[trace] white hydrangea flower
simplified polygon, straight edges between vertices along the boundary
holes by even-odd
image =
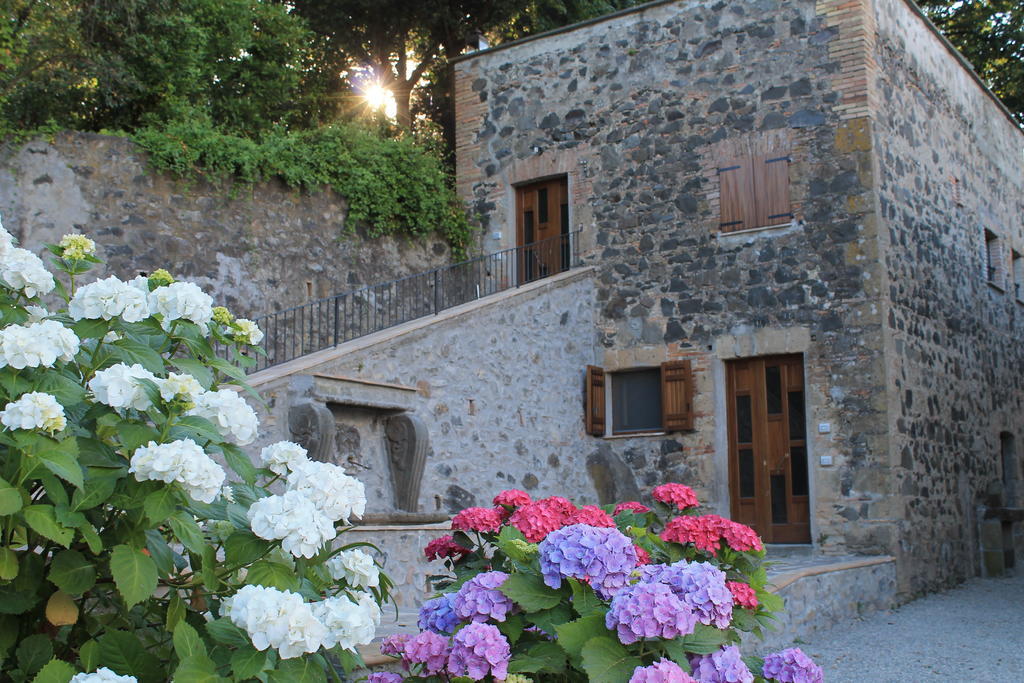
[[[53,277],[46,269],[41,259],[31,252],[21,248],[11,247],[0,257],[0,277],[13,289],[23,291],[27,297],[33,297],[39,294],[45,295],[52,291],[55,285]]]
[[[0,367],[8,366],[20,369],[27,367],[52,367],[57,360],[67,362],[73,360],[80,347],[80,340],[74,332],[56,321],[44,320],[27,326],[11,325],[0,331]]]
[[[248,319],[241,318],[237,318],[233,323],[234,332],[233,337],[234,341],[250,345],[257,345],[263,340],[264,334],[260,329],[256,323]]]
[[[7,253],[16,246],[16,239],[0,224],[0,258],[6,257]]]
[[[222,603],[221,614],[228,617],[235,624],[247,632],[255,648],[262,651],[268,648],[275,648],[282,660],[317,651],[327,635],[327,629],[314,615],[312,609],[298,594],[269,587],[247,585]]]
[[[263,448],[260,454],[261,460],[266,468],[278,475],[285,475],[308,461],[306,449],[300,445],[289,441],[281,441]]]
[[[89,319],[101,319],[108,320],[119,316],[127,322],[137,322],[149,317],[151,313],[145,294],[139,290],[113,276],[82,286],[77,290],[69,303],[68,312],[74,320]]]
[[[32,392],[22,395],[18,400],[6,404],[5,410],[0,411],[0,422],[9,428],[26,430],[37,429],[53,433],[65,429],[66,421],[63,408],[53,395],[42,392]]]
[[[153,405],[146,393],[143,385],[136,380],[143,379],[157,381],[157,377],[137,363],[130,366],[123,363],[119,363],[104,370],[98,371],[88,383],[89,388],[93,393],[97,401],[106,405],[116,408],[132,408],[142,411],[148,409]]]
[[[124,338],[123,335],[115,331],[111,330],[106,333],[103,338],[102,341],[106,343],[111,343],[119,340]]]
[[[371,643],[381,619],[381,609],[368,593],[360,593],[356,602],[342,594],[313,604],[313,615],[325,626],[327,633],[323,639],[324,648],[330,648],[338,645],[347,650],[353,650],[356,646]]]
[[[206,418],[212,422],[226,439],[231,438],[237,445],[247,445],[255,439],[258,429],[258,418],[255,412],[237,392],[230,389],[222,389],[215,392],[207,391],[200,394],[194,399],[195,405],[187,414]]]
[[[225,479],[225,471],[194,441],[186,439],[163,444],[151,441],[145,446],[137,449],[131,457],[129,472],[134,474],[137,481],[155,480],[169,483],[178,482],[191,498],[200,502],[212,503],[219,494]]]
[[[83,235],[75,234],[65,234],[57,245],[63,249],[62,258],[70,260],[80,260],[96,252],[96,245],[93,240]]]
[[[49,316],[49,312],[44,307],[33,305],[28,305],[25,309],[28,314],[28,318],[24,324],[28,325],[40,322],[47,318]]]
[[[342,520],[348,525],[351,516],[362,517],[366,503],[365,487],[361,481],[346,474],[342,468],[333,464],[315,461],[308,461],[297,466],[288,476],[288,489],[300,492],[315,502],[324,515],[333,521]]]
[[[144,293],[148,297],[150,292],[149,285],[149,281],[147,277],[142,275],[138,275],[127,283],[128,285]]]
[[[127,675],[119,675],[104,666],[91,673],[80,673],[75,675],[71,678],[69,683],[137,683],[137,679],[133,676]]]
[[[156,382],[160,390],[161,397],[166,401],[172,401],[178,399],[193,402],[204,390],[200,383],[192,375],[185,373],[180,374],[171,372],[166,379],[157,379]]]
[[[373,588],[379,585],[380,572],[372,556],[358,548],[341,552],[327,561],[326,566],[332,578],[339,580],[344,579],[350,588]]]
[[[283,549],[296,557],[310,558],[316,555],[326,542],[336,537],[337,533],[331,520],[320,511],[314,502],[298,491],[288,491],[281,495],[274,495],[258,500],[251,505],[247,513],[251,528],[254,534],[266,540],[281,540]]]
[[[204,327],[212,318],[213,299],[195,284],[190,282],[176,282],[169,285],[160,287],[149,293],[149,303],[153,313],[162,314],[164,327],[168,329],[173,321],[179,319],[189,320]]]

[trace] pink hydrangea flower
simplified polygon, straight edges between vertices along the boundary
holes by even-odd
[[[367,679],[367,683],[400,683],[404,680],[402,676],[396,673],[390,672],[374,672],[376,673],[371,673]]]
[[[676,663],[664,658],[646,667],[639,666],[635,668],[629,683],[698,683]]]
[[[721,536],[732,549],[743,552],[750,551],[759,551],[763,549],[763,545],[761,539],[753,529],[743,524],[728,519],[720,518],[722,525]]]
[[[408,640],[405,644],[404,653],[404,661],[409,664],[419,664],[423,666],[420,674],[435,675],[445,670],[451,651],[449,647],[447,638],[431,631],[423,631]]]
[[[578,524],[585,524],[596,527],[613,528],[617,526],[614,521],[608,514],[598,507],[593,505],[587,505],[571,514],[565,525]]]
[[[496,495],[493,500],[494,505],[514,507],[520,507],[531,502],[532,500],[529,494],[523,491],[516,489],[509,489],[501,492]]]
[[[629,511],[638,514],[645,514],[650,512],[650,508],[636,501],[625,501],[627,502],[618,503],[614,509],[613,516],[617,515],[624,511]]]
[[[729,581],[726,584],[733,596],[736,604],[741,607],[749,609],[756,609],[759,604],[755,590],[746,583],[734,581]]]
[[[519,508],[512,515],[508,522],[523,533],[527,541],[531,543],[537,543],[543,540],[549,533],[566,525],[571,514],[576,511],[575,506],[565,498],[555,496],[534,501]]]
[[[720,548],[720,542],[719,525],[713,520],[709,519],[712,515],[696,517],[690,516],[677,517],[669,521],[660,535],[663,541],[684,544],[692,544],[699,550],[715,555]]]
[[[500,511],[494,508],[470,507],[459,512],[451,521],[451,528],[456,530],[486,532],[496,532],[502,524],[502,517]]]
[[[451,535],[446,535],[431,541],[425,546],[424,551],[425,556],[429,560],[448,558],[452,558],[457,561],[470,552],[470,551],[456,543]]]
[[[652,494],[653,498],[658,501],[670,505],[675,505],[679,510],[683,510],[695,507],[699,504],[696,496],[691,488],[682,484],[674,483],[666,483],[653,489]]]
[[[636,566],[641,566],[645,565],[650,564],[651,560],[650,554],[645,549],[638,545],[634,544],[635,549],[637,554],[637,561]]]
[[[489,673],[497,680],[504,680],[507,676],[507,668],[510,657],[510,646],[507,640],[494,625],[478,622],[474,622],[462,628],[455,634],[449,660],[449,671],[456,676],[467,675],[474,680],[483,680]]]
[[[405,644],[412,638],[411,634],[402,633],[389,636],[383,639],[380,648],[380,654],[392,656],[401,656],[404,651]]]

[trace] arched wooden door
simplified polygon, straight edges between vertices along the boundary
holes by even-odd
[[[516,187],[517,246],[519,246],[518,273],[520,284],[559,273],[569,268],[569,207],[567,178],[561,177]]]
[[[754,527],[767,543],[810,543],[809,480],[802,355],[755,358],[733,361],[728,364],[729,476],[732,519]]]

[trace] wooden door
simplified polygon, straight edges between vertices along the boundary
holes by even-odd
[[[516,197],[517,235],[517,245],[519,249],[518,270],[520,282],[527,282],[561,272],[569,268],[569,213],[567,179],[563,177],[518,187]]]
[[[802,355],[755,358],[730,362],[728,366],[729,474],[732,518],[756,529],[767,543],[810,543],[808,465]]]

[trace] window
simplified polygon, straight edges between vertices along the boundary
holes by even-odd
[[[1012,253],[1012,271],[1014,295],[1017,300],[1024,301],[1024,257],[1018,252],[1015,249]]]
[[[720,228],[723,233],[788,223],[793,216],[790,204],[789,187],[789,171],[790,157],[783,155],[751,155],[720,166],[718,170],[720,188]]]
[[[998,236],[986,229],[984,230],[985,248],[984,254],[985,264],[985,276],[987,281],[1001,287],[1003,277],[1002,268],[1001,245]]]
[[[638,368],[607,373],[600,367],[588,366],[586,376],[586,432],[592,435],[603,436],[609,433],[618,434],[691,430],[693,422],[692,404],[693,380],[690,361],[671,361],[654,368]],[[608,411],[611,415],[611,424],[606,420]]]

